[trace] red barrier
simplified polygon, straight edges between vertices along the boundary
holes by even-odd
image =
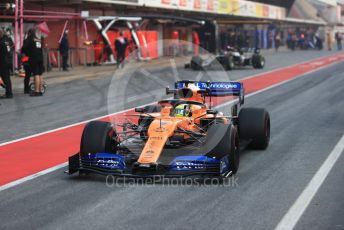
[[[146,31],[146,40],[148,44],[149,56],[150,58],[154,59],[158,58],[158,32],[156,31]]]
[[[144,44],[146,44],[145,31],[138,31],[137,34],[141,49],[141,55],[144,59],[145,58],[149,57],[149,52],[148,47]]]
[[[141,56],[144,58],[151,58],[153,59],[158,58],[158,31],[137,31],[137,35],[141,48]],[[95,41],[97,41],[94,47],[95,58],[96,62],[100,63],[107,59],[107,54],[103,52],[104,47],[104,43],[100,35]],[[131,32],[128,30],[123,31],[123,36],[128,39],[129,45],[126,51],[126,57],[128,57],[130,52],[137,48],[133,42]],[[119,31],[107,31],[107,35],[111,43],[111,47],[114,54],[116,57],[116,50],[114,44],[115,40],[119,37]]]
[[[195,56],[198,56],[199,54],[199,47],[200,43],[199,34],[197,32],[193,32],[192,34],[193,50]]]
[[[99,44],[95,44],[94,47],[95,62],[99,64],[103,62],[104,61],[103,58],[103,54],[104,44],[102,43],[97,43]]]

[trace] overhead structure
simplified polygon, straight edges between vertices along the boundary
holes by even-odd
[[[14,3],[4,3],[0,4],[0,8],[4,8],[6,11],[11,10],[13,13],[5,15],[0,15],[0,19],[13,20],[14,22],[14,42],[15,46],[14,59],[14,68],[18,68],[18,55],[20,48],[23,44],[24,36],[24,21],[37,21],[39,22],[45,20],[68,20],[83,19],[79,13],[73,13],[52,11],[32,10],[28,10],[24,9],[24,0],[14,0]]]
[[[279,7],[283,7],[289,10],[292,6],[294,4],[295,0],[250,0],[250,1],[262,3],[270,5],[279,6]]]

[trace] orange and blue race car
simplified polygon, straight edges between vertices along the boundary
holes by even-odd
[[[264,150],[268,147],[270,138],[270,117],[268,112],[261,108],[241,108],[244,103],[244,87],[242,83],[236,82],[208,82],[180,81],[175,83],[174,89],[166,88],[166,94],[173,94],[173,99],[159,101],[157,104],[135,109],[135,114],[127,116],[137,116],[136,123],[128,119],[120,124],[98,121],[92,121],[85,126],[81,139],[80,152],[70,157],[68,173],[98,173],[107,175],[135,177],[150,177],[159,175],[168,177],[206,175],[225,178],[236,173],[239,167],[240,149],[247,147]],[[231,112],[229,116],[211,108],[212,98],[234,96]]]

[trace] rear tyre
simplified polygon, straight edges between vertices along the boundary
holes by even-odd
[[[203,61],[201,58],[202,57],[197,56],[193,56],[190,63],[190,66],[192,70],[200,70],[202,69],[202,65]]]
[[[239,133],[240,139],[244,139],[251,140],[249,147],[254,149],[263,150],[267,148],[269,144],[270,138],[270,116],[268,112],[264,109],[258,108],[242,108],[239,114]]]
[[[265,59],[262,55],[256,54],[255,53],[252,57],[252,66],[256,69],[260,69],[264,68],[265,64]]]
[[[99,153],[110,153],[114,151],[113,145],[113,141],[112,137],[114,136],[114,131],[111,125],[111,123],[98,121],[91,121],[85,127],[81,138],[80,153],[81,156],[84,156],[90,153],[92,154]]]
[[[228,56],[228,58],[226,62],[226,70],[233,70],[235,66],[234,61],[232,56]]]
[[[234,175],[238,171],[240,160],[239,149],[240,151],[239,144],[239,136],[237,130],[234,125],[228,124],[215,124],[210,126],[207,132],[207,136],[204,147],[206,151],[208,156],[215,157],[219,159],[227,156],[229,161],[229,166],[230,170]]]

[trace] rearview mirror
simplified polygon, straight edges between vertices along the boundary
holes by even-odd
[[[217,115],[218,113],[218,111],[216,110],[207,110],[207,114]]]
[[[193,97],[193,91],[191,89],[187,88],[182,88],[184,89],[180,89],[177,91],[178,97],[183,99],[185,98],[189,98]]]
[[[135,108],[135,112],[140,113],[144,113],[145,111],[145,109],[143,108]]]
[[[166,87],[166,95],[173,94],[177,91],[175,90],[173,90],[172,88],[172,90],[168,87]]]

